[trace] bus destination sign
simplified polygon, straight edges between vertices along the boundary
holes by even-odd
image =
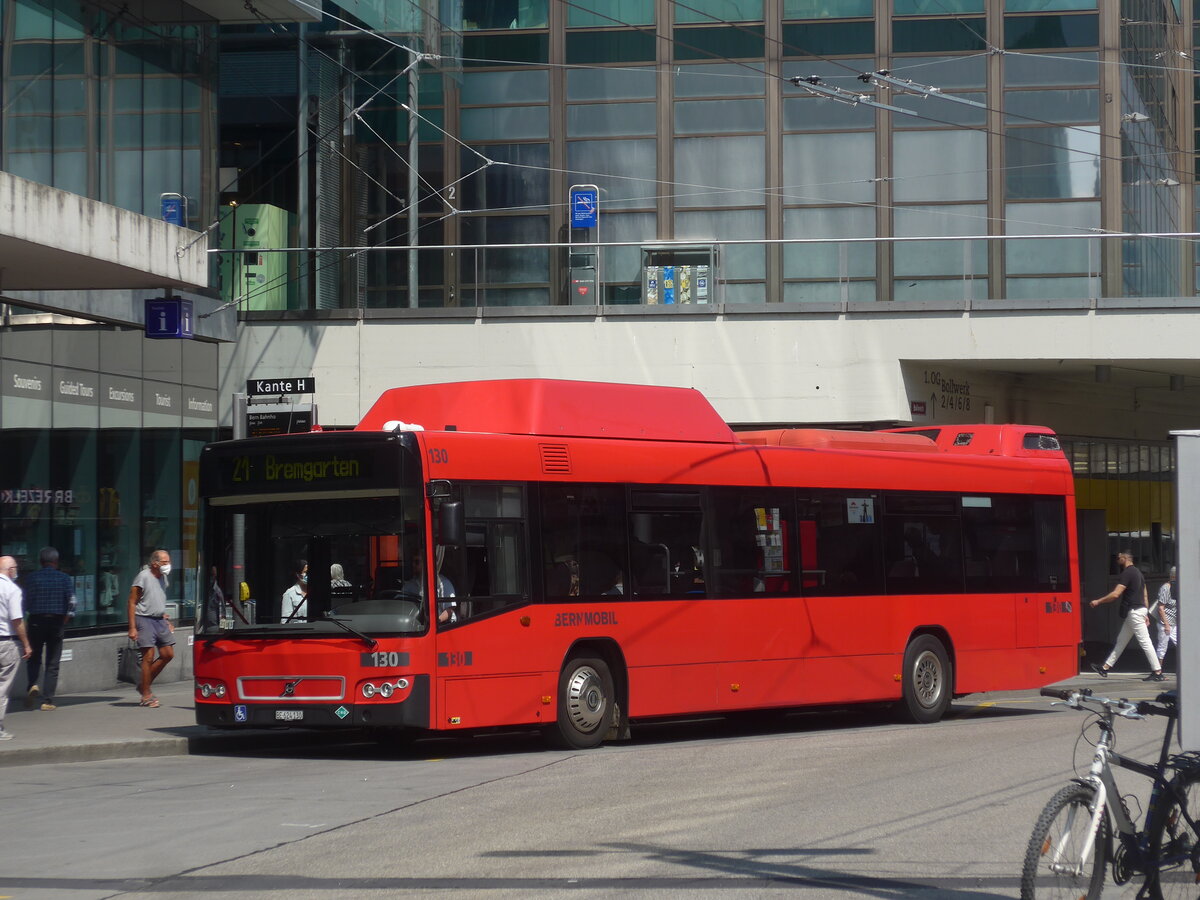
[[[271,395],[315,393],[315,377],[285,377],[281,378],[248,379],[246,393],[254,396]]]

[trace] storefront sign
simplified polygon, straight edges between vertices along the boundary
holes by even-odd
[[[90,406],[96,406],[100,397],[100,386],[98,373],[66,369],[55,367],[53,379],[53,398],[55,402],[67,403]]]
[[[53,375],[51,366],[16,360],[4,360],[3,380],[0,390],[5,396],[50,400]]]

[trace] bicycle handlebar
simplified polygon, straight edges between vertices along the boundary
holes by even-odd
[[[1039,690],[1041,695],[1058,699],[1075,709],[1102,707],[1111,714],[1129,718],[1141,718],[1148,714],[1175,716],[1174,712],[1162,707],[1152,706],[1145,701],[1135,704],[1125,699],[1113,699],[1094,695],[1089,688],[1067,689],[1045,687]],[[1142,706],[1149,706],[1144,711]]]

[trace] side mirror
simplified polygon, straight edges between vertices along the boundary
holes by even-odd
[[[436,538],[436,543],[451,547],[460,547],[465,545],[466,541],[464,509],[462,501],[446,501],[439,506],[437,519],[438,531]]]

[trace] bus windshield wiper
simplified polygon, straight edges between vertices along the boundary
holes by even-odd
[[[368,648],[372,649],[377,646],[378,641],[364,634],[343,621],[327,613],[326,619],[333,622],[341,628],[359,638],[367,644]]]

